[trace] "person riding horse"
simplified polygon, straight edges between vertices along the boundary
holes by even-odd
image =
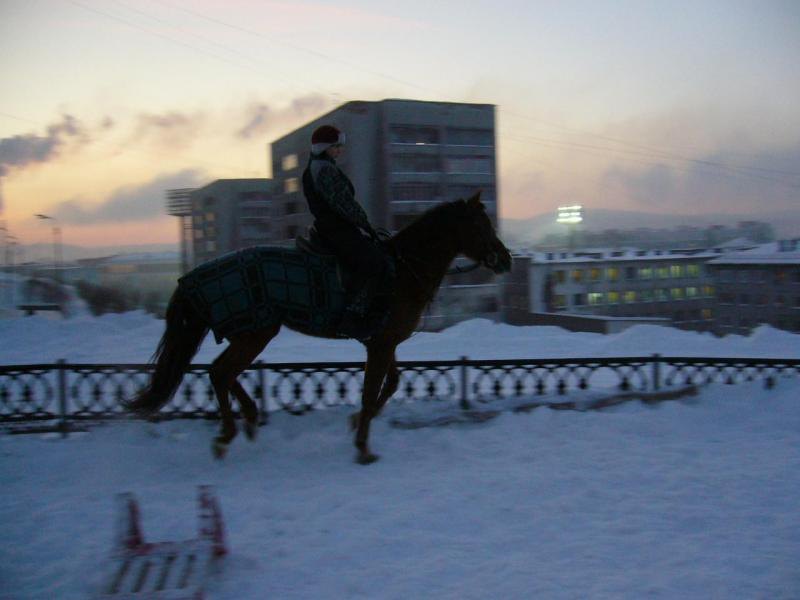
[[[352,279],[349,292],[350,299],[339,327],[342,334],[364,341],[368,339],[385,324],[391,284],[390,265],[381,245],[379,236],[370,223],[364,210],[355,199],[355,189],[351,181],[335,162],[344,150],[345,134],[331,125],[322,125],[312,133],[310,159],[302,177],[303,191],[314,219],[314,228],[324,244],[336,256]]]

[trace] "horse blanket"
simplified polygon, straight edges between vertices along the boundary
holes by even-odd
[[[311,254],[290,247],[256,246],[229,253],[200,265],[179,279],[179,287],[213,332],[217,343],[235,334],[267,327],[281,322],[313,335],[334,331],[346,306],[346,293],[337,271],[337,263],[334,257]]]

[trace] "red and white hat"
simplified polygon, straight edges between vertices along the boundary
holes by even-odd
[[[343,145],[345,142],[345,134],[336,128],[330,125],[324,125],[319,127],[313,132],[311,140],[311,150],[313,154],[320,154],[332,146],[337,145]]]

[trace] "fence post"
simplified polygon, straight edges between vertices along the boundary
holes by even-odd
[[[263,361],[259,360],[256,362],[260,392],[259,405],[259,425],[264,425],[268,423],[269,419],[267,408],[267,389],[266,370]]]
[[[660,361],[661,355],[658,353],[654,353],[652,356],[653,361],[652,364],[652,381],[653,391],[657,391],[661,388],[660,373]]]
[[[59,426],[62,438],[68,437],[67,410],[67,392],[66,369],[66,359],[59,359],[57,362],[57,368],[58,388],[59,402],[60,422]]]
[[[468,368],[466,362],[469,359],[465,356],[461,356],[459,369],[460,371],[460,382],[461,392],[460,405],[461,409],[466,410],[470,408],[468,384]]]

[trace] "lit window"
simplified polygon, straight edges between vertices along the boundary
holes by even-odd
[[[670,291],[670,295],[673,300],[679,300],[683,299],[684,295],[684,289],[682,288],[671,288]]]
[[[559,270],[555,272],[555,277],[556,283],[564,283],[566,280],[566,272],[567,271]]]
[[[597,281],[601,279],[602,277],[602,269],[594,267],[596,268],[590,268],[590,279],[593,281]]]
[[[284,182],[284,193],[293,193],[299,191],[299,182],[298,178],[287,178]]]
[[[711,320],[713,317],[713,313],[712,309],[708,308],[705,308],[701,310],[701,316],[703,320]]]
[[[698,277],[700,274],[700,266],[696,264],[690,264],[686,266],[686,277]]]
[[[637,295],[635,291],[629,290],[630,291],[625,291],[623,295],[623,299],[625,303],[635,303],[637,299]]]
[[[611,281],[617,281],[619,278],[619,269],[616,267],[609,267],[606,272],[607,274],[607,279]]]
[[[285,156],[281,160],[281,166],[283,171],[291,170],[297,168],[298,164],[298,158],[297,154],[290,154]]]
[[[670,270],[668,266],[661,266],[657,268],[657,272],[658,278],[663,279],[669,278]]]
[[[615,291],[609,291],[607,295],[608,303],[609,304],[618,304],[619,302],[619,292]]]
[[[554,304],[556,309],[561,309],[566,308],[566,297],[565,295],[561,295],[560,294],[554,296]]]
[[[653,276],[653,271],[652,267],[649,266],[645,267],[640,267],[638,273],[640,279],[651,279]]]
[[[213,212],[209,212],[205,213],[205,221],[208,222],[214,222],[216,217],[215,213]]]
[[[571,271],[571,277],[574,282],[581,282],[583,278],[583,270],[581,269],[575,269]]]
[[[698,295],[698,288],[696,287],[686,287],[685,292],[686,298],[696,298]]]
[[[670,265],[670,276],[673,278],[678,278],[683,277],[684,273],[684,269],[682,265]]]
[[[706,285],[702,287],[704,297],[713,297],[715,293],[715,287],[710,285]]]
[[[603,304],[604,300],[604,294],[600,292],[589,292],[588,295],[588,301],[589,305],[599,305]]]

